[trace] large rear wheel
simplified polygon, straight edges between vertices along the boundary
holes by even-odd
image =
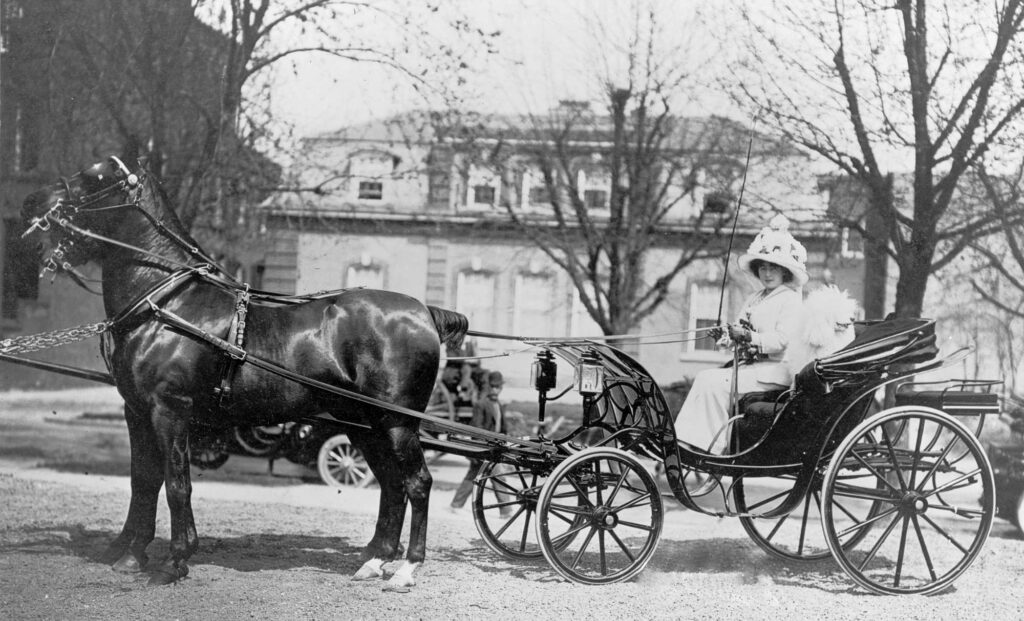
[[[951,585],[977,558],[989,534],[995,512],[995,495],[992,471],[982,446],[965,426],[941,411],[917,405],[888,409],[865,420],[840,443],[824,476],[822,492],[822,513],[824,534],[829,548],[838,563],[854,581],[873,592],[885,594],[935,594]],[[878,509],[866,519],[837,510],[845,497],[878,503]]]
[[[609,584],[631,579],[647,565],[658,544],[664,517],[662,500],[653,476],[634,456],[619,449],[598,447],[587,449],[566,459],[555,468],[542,488],[537,501],[537,538],[543,554],[555,571],[568,580],[584,584]]]

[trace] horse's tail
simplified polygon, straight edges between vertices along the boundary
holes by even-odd
[[[464,338],[469,328],[468,318],[460,313],[427,305],[428,309],[434,322],[441,342],[448,346],[450,350],[455,350],[461,347]]]

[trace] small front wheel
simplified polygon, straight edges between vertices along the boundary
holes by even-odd
[[[555,571],[568,580],[584,584],[610,584],[630,579],[642,571],[651,558],[659,542],[664,516],[662,499],[653,476],[634,456],[619,449],[596,446],[569,457],[555,468],[542,488],[537,503],[537,538],[544,556]]]

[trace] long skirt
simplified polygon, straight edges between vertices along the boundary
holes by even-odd
[[[702,371],[696,374],[690,391],[675,421],[675,426],[677,438],[707,452],[722,454],[726,450],[730,433],[725,427],[732,411],[730,396],[733,377],[733,368],[716,368]],[[740,366],[737,371],[737,397],[747,393],[783,389],[787,386],[757,380],[758,364]]]

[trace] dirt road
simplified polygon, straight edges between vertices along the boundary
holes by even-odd
[[[562,581],[544,563],[503,560],[484,546],[469,515],[456,515],[444,510],[462,465],[447,461],[440,465],[428,538],[428,561],[418,573],[418,584],[409,594],[382,592],[380,582],[359,583],[348,580],[359,564],[359,550],[372,533],[377,501],[376,489],[336,491],[323,485],[256,473],[199,477],[195,485],[194,503],[201,544],[188,578],[171,587],[147,588],[144,576],[117,575],[97,558],[120,528],[129,500],[125,433],[116,425],[74,424],[81,412],[117,406],[109,393],[78,391],[74,394],[0,394],[0,619],[369,619],[392,618],[467,619],[882,619],[1024,619],[1024,542],[1010,525],[999,520],[981,557],[950,591],[933,597],[879,597],[860,591],[831,561],[807,566],[772,560],[746,538],[737,520],[694,515],[669,499],[664,532],[652,562],[638,578],[626,583],[601,587],[582,587]],[[166,507],[161,503],[152,557],[165,554],[169,530]]]

